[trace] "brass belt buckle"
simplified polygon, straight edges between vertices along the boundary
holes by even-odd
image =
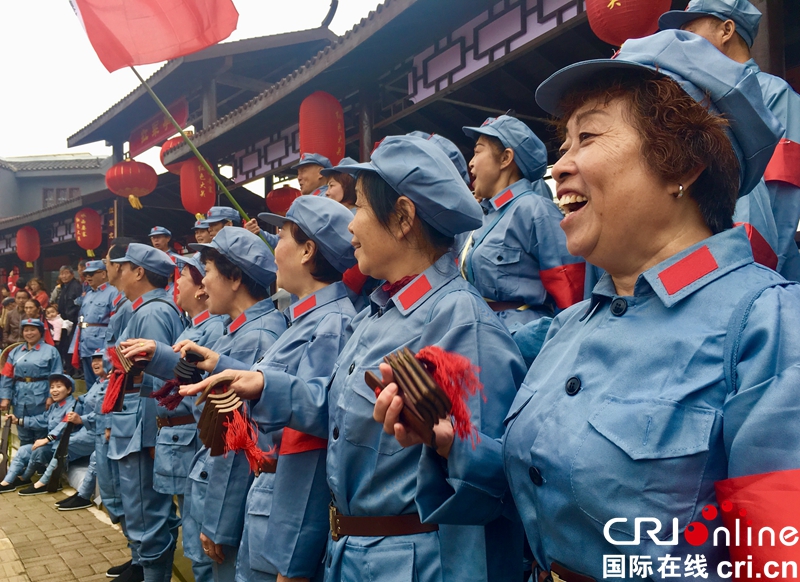
[[[558,574],[551,570],[550,575],[553,581],[554,582],[567,582],[562,578],[558,575]]]
[[[329,506],[329,521],[331,533],[331,537],[333,541],[338,541],[340,537],[338,520],[337,519],[337,511],[336,507],[332,501]]]

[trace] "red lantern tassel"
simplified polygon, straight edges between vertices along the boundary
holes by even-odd
[[[225,439],[225,453],[243,451],[247,459],[251,472],[257,472],[264,462],[268,460],[272,454],[274,449],[263,451],[258,448],[258,433],[255,423],[246,418],[240,408],[232,412],[232,416],[224,421],[224,426],[226,430]]]
[[[155,391],[151,394],[152,398],[156,399],[158,405],[168,409],[169,411],[176,409],[178,405],[182,402],[183,396],[179,394],[180,383],[177,379],[173,379],[166,382],[159,390]]]
[[[92,249],[88,249],[87,252],[87,256],[92,258],[95,257],[95,254],[93,250]]]
[[[107,353],[112,364],[113,368],[109,376],[109,381],[101,409],[102,414],[108,414],[112,412],[123,388],[125,373],[120,360],[116,352],[115,348],[108,348]]]
[[[416,358],[425,365],[436,383],[446,393],[452,404],[451,414],[455,431],[458,437],[463,440],[470,436],[477,439],[477,431],[472,424],[470,411],[467,405],[467,399],[478,392],[482,393],[483,387],[478,377],[479,369],[467,358],[459,354],[445,351],[435,346],[429,346],[422,349],[416,354]]]

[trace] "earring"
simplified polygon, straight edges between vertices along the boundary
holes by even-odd
[[[679,199],[683,197],[684,193],[684,186],[681,184],[679,184],[679,188],[678,192],[673,194],[673,196],[677,199]]]

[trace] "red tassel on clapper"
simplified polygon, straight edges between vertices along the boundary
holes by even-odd
[[[263,452],[258,446],[258,431],[254,422],[244,416],[241,407],[232,412],[230,417],[224,421],[225,432],[225,453],[243,451],[252,472],[258,471],[264,462],[268,460],[272,455],[275,447]]]
[[[472,424],[470,412],[466,402],[470,396],[483,391],[483,387],[478,377],[479,369],[467,358],[459,354],[445,351],[435,346],[428,346],[420,350],[415,357],[424,364],[438,386],[446,393],[452,404],[451,414],[456,435],[463,440],[470,436],[477,438],[477,431]]]
[[[158,405],[166,408],[171,411],[176,409],[179,404],[183,401],[183,397],[178,391],[181,385],[178,379],[173,379],[168,381],[158,390],[154,391],[151,395],[152,398],[156,399]]]
[[[125,373],[121,362],[115,348],[107,348],[107,354],[112,364],[113,369],[109,375],[109,380],[101,410],[102,414],[108,414],[112,412],[120,395],[124,383]]]

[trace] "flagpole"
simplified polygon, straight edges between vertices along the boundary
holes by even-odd
[[[193,153],[203,166],[213,177],[216,183],[234,207],[245,221],[250,220],[247,214],[235,199],[221,180],[183,130],[171,114],[167,108],[135,68],[131,64],[130,68],[167,118],[169,119]],[[274,249],[265,238],[261,236],[262,241],[266,244],[274,255]]]

